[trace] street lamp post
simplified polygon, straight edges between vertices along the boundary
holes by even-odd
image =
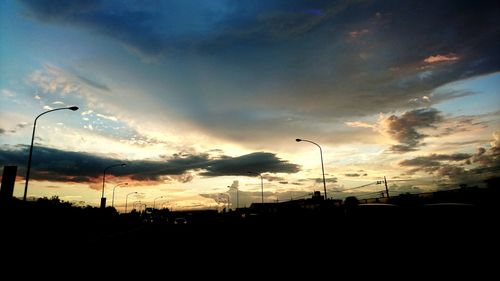
[[[111,168],[121,166],[126,166],[126,164],[124,163],[119,163],[121,164],[116,164],[108,166],[104,169],[103,176],[103,182],[102,191],[101,202],[100,206],[101,208],[105,208],[106,206],[106,199],[104,196],[105,183],[106,171]]]
[[[155,203],[157,199],[164,198],[164,196],[160,196],[156,198],[155,198],[153,202],[153,209],[155,209]]]
[[[119,186],[126,185],[128,185],[128,183],[120,183],[122,184],[115,185],[113,189],[112,198],[112,207],[114,207],[115,188]]]
[[[51,112],[61,110],[70,110],[75,111],[79,109],[78,107],[74,106],[70,107],[58,108],[46,111],[40,114],[35,118],[33,128],[32,136],[29,154],[27,169],[25,183],[25,188],[23,197],[23,201],[26,201],[27,195],[28,184],[30,175],[30,171],[32,159],[33,146],[35,134],[37,119],[43,115],[48,113]]]
[[[261,180],[261,203],[264,203],[264,199],[263,186],[263,178],[261,174],[259,173],[251,172],[247,172],[248,174],[252,174],[260,176]]]
[[[324,190],[324,198],[326,201],[327,197],[326,182],[325,178],[324,169],[322,153],[322,149],[318,144],[314,142],[309,140],[301,139],[297,138],[296,140],[297,142],[301,142],[302,141],[311,143],[317,146],[320,150],[321,163],[322,171],[323,180]]]
[[[139,192],[132,192],[126,195],[125,213],[127,213],[127,208],[128,200],[128,196],[132,194],[136,194]]]

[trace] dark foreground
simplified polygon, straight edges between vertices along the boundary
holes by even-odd
[[[207,212],[170,212],[166,215],[159,213],[147,216],[136,213],[119,216],[114,209],[76,208],[52,199],[33,203],[16,202],[1,208],[1,240],[3,252],[14,254],[36,254],[53,251],[97,256],[112,253],[125,258],[137,252],[142,257],[157,253],[181,259],[196,256],[208,258],[215,254],[227,257],[256,255],[263,259],[274,257],[316,258],[323,255],[333,258],[352,256],[358,258],[387,253],[395,255],[421,254],[428,258],[455,253],[459,255],[464,253],[491,252],[497,251],[500,239],[498,227],[499,222],[498,207],[494,205],[479,206],[470,204],[454,203],[431,204],[407,207],[389,204],[362,204],[354,206],[336,206],[311,210],[294,209],[271,213],[242,210],[227,213]]]

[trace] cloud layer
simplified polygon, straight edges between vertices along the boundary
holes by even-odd
[[[463,153],[443,154],[431,154],[427,156],[421,156],[399,162],[399,166],[412,168],[406,171],[407,176],[418,172],[422,172],[435,175],[441,178],[446,178],[456,182],[467,183],[472,182],[477,183],[484,180],[498,175],[500,167],[500,153],[498,140],[500,135],[497,131],[493,135],[494,139],[490,144],[490,148],[479,147],[474,154]]]
[[[161,92],[153,94],[158,102],[163,103],[194,125],[212,134],[243,142],[254,143],[266,132],[272,129],[275,133],[268,137],[274,140],[288,135],[292,127],[297,133],[313,135],[319,130],[310,124],[324,127],[335,123],[339,118],[367,116],[379,113],[411,108],[411,100],[427,97],[438,87],[457,80],[497,71],[500,64],[500,55],[498,6],[491,1],[433,1],[424,5],[416,0],[400,5],[398,1],[267,1],[258,5],[245,2],[223,1],[172,1],[132,2],[126,5],[119,1],[74,1],[68,2],[23,0],[26,15],[34,20],[55,25],[72,26],[117,42],[148,60],[166,62],[160,68],[156,83],[159,89],[168,89],[168,94]],[[419,135],[410,129],[401,140],[406,143],[394,147],[394,151],[411,151],[419,143]],[[424,101],[430,105],[460,96],[444,92]]]
[[[299,166],[277,157],[274,153],[257,152],[237,157],[225,156],[214,158],[207,154],[192,154],[174,155],[164,161],[128,161],[80,152],[73,152],[44,147],[35,147],[34,152],[31,177],[37,180],[71,182],[98,182],[102,176],[105,167],[118,163],[127,163],[128,166],[109,169],[107,174],[117,177],[129,177],[134,180],[160,182],[171,180],[186,182],[193,179],[192,172],[200,172],[201,175],[209,177],[235,175],[247,175],[248,171],[263,173],[295,173],[301,170]],[[19,176],[24,176],[25,170],[25,165],[29,150],[28,146],[20,145],[14,148],[5,146],[0,149],[0,164],[5,165],[19,165]]]

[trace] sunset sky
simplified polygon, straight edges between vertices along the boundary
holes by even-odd
[[[0,1],[0,165],[19,165],[14,195],[22,198],[34,117],[46,110],[77,105],[78,111],[63,110],[47,114],[38,120],[28,197],[58,196],[63,200],[98,206],[101,199],[103,168],[120,162],[128,165],[107,170],[105,195],[110,206],[113,187],[128,182],[115,190],[115,205],[122,211],[127,193],[140,192],[128,200],[153,205],[178,209],[222,207],[226,199],[221,193],[230,193],[232,208],[236,207],[236,188],[239,189],[240,207],[261,200],[260,178],[246,172],[262,173],[265,202],[303,197],[316,190],[323,191],[319,148],[310,143],[294,141],[297,137],[313,141],[322,146],[328,197],[338,199],[353,195],[364,198],[384,187],[375,183],[386,176],[391,194],[455,188],[460,184],[481,185],[484,180],[500,174],[500,6],[498,1],[207,1],[173,0],[169,1],[24,0],[20,1]]]

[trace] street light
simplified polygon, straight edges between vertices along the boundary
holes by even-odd
[[[48,113],[51,112],[61,110],[70,110],[75,111],[79,109],[79,108],[75,106],[71,106],[71,107],[58,108],[46,111],[40,114],[35,118],[33,128],[32,136],[29,155],[27,169],[25,183],[25,188],[24,192],[23,201],[26,201],[27,195],[28,184],[30,175],[30,171],[32,158],[33,145],[34,141],[36,126],[37,119],[43,115]]]
[[[263,186],[263,178],[261,174],[260,173],[250,172],[246,172],[249,174],[254,174],[260,176],[261,180],[261,202],[264,203],[264,199]]]
[[[153,205],[153,209],[155,209],[155,203],[157,199],[164,198],[164,196],[160,196],[156,198],[155,198],[153,202],[154,202]]]
[[[112,207],[114,207],[114,202],[115,188],[119,186],[126,185],[128,185],[128,183],[120,183],[122,184],[115,185],[113,189],[112,198]]]
[[[237,187],[233,187],[236,189],[236,193],[237,197],[236,196],[237,200],[237,207],[236,207],[238,210],[239,206],[239,188]],[[228,188],[232,188],[232,186],[227,186]]]
[[[103,178],[102,194],[101,199],[101,203],[100,207],[103,208],[107,207],[106,206],[106,199],[104,197],[105,179],[106,175],[106,171],[111,168],[121,166],[126,166],[126,164],[124,163],[119,163],[121,164],[117,164],[111,165],[109,166],[104,169]]]
[[[138,194],[138,192],[132,192],[126,195],[125,213],[127,213],[127,208],[128,200],[128,196],[132,194]]]
[[[302,141],[311,143],[317,146],[320,150],[321,163],[322,171],[323,180],[324,190],[324,198],[326,201],[327,197],[326,182],[324,172],[323,160],[322,153],[322,149],[318,144],[314,142],[309,140],[301,139],[297,138],[296,140],[297,142],[301,142]]]

